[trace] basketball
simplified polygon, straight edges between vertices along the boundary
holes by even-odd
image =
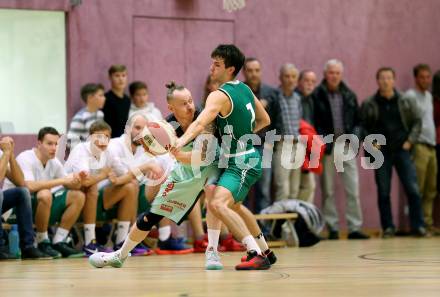
[[[177,138],[176,134],[172,126],[168,122],[164,121],[150,121],[145,127],[141,133],[141,142],[143,146],[146,151],[155,155],[162,155],[168,153],[169,149],[174,146]]]

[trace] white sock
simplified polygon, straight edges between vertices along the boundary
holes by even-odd
[[[211,247],[213,247],[214,251],[217,251],[218,247],[219,238],[220,234],[220,230],[210,229],[207,230],[208,236],[208,249]]]
[[[269,248],[267,243],[264,237],[263,233],[261,233],[256,237],[255,238],[255,239],[258,245],[263,252],[267,251]]]
[[[65,228],[58,227],[54,237],[53,238],[53,244],[55,244],[59,242],[63,242],[67,237],[69,233],[69,230],[63,229]]]
[[[84,224],[84,231],[85,241],[85,245],[88,245],[91,241],[96,239],[95,230],[95,224]]]
[[[36,239],[37,243],[40,243],[46,240],[49,240],[48,236],[48,232],[47,231],[45,232],[36,232]]]
[[[158,230],[159,236],[158,236],[160,241],[166,241],[171,235],[171,227],[169,224],[168,226],[164,226],[159,228]]]
[[[118,244],[125,240],[129,232],[130,222],[131,221],[120,221],[117,223],[116,242],[114,243]]]
[[[244,237],[242,241],[243,245],[246,247],[247,251],[249,251],[253,250],[257,252],[257,253],[261,255],[261,250],[256,241],[252,235],[247,235],[249,236]]]
[[[124,242],[120,250],[119,250],[121,254],[122,259],[126,258],[131,250],[136,246],[140,243],[139,242],[133,241],[131,240],[129,236],[128,235]]]

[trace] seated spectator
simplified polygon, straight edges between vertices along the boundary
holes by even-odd
[[[425,236],[424,222],[422,217],[421,200],[416,178],[416,170],[410,154],[411,143],[415,142],[419,137],[421,129],[421,122],[417,110],[411,101],[403,97],[395,88],[395,71],[391,68],[385,67],[378,70],[376,77],[379,89],[375,94],[364,101],[361,107],[362,126],[365,134],[381,134],[385,136],[386,145],[374,144],[374,148],[381,151],[384,157],[384,164],[375,170],[375,177],[377,186],[380,217],[384,238],[394,237],[395,227],[393,221],[390,194],[391,188],[392,168],[395,168],[405,191],[409,203],[410,221],[413,234],[419,236]]]
[[[124,168],[118,159],[111,155],[107,148],[111,133],[111,128],[105,121],[97,121],[90,126],[90,141],[75,146],[65,164],[65,169],[67,173],[75,173],[79,175],[81,179],[82,190],[86,193],[86,199],[82,215],[83,214],[85,242],[83,249],[87,256],[99,251],[107,251],[112,250],[100,246],[96,241],[95,227],[97,218],[101,220],[107,220],[107,211],[109,218],[116,217],[118,222],[115,246],[121,245],[128,233],[131,220],[135,217],[136,213],[138,192],[138,188],[137,184],[130,181],[115,184],[117,177],[123,175],[125,172]]]
[[[44,253],[34,246],[34,232],[32,224],[32,213],[30,193],[25,186],[25,180],[21,169],[15,158],[14,151],[14,142],[12,138],[8,137],[4,137],[0,139],[0,184],[6,177],[17,187],[5,190],[0,190],[0,215],[13,208],[15,209],[19,234],[21,253],[22,259],[52,259],[52,257]],[[4,235],[1,220],[0,222],[0,260],[7,260],[13,258],[9,253],[4,241]]]
[[[67,133],[68,145],[72,148],[79,143],[86,141],[89,134],[89,128],[95,121],[99,120],[103,120],[104,116],[103,112],[99,109],[102,109],[104,105],[105,101],[104,91],[104,87],[100,84],[89,83],[85,85],[81,88],[81,99],[86,103],[86,107],[83,108],[75,114],[71,121],[69,129]]]
[[[135,112],[144,115],[148,119],[153,121],[158,120],[162,120],[163,116],[160,110],[156,107],[155,107],[154,103],[149,101],[148,87],[144,82],[138,81],[132,82],[129,87],[129,90],[131,98],[131,104],[129,114],[130,118]]]
[[[69,257],[67,258],[82,257],[83,253],[71,248],[65,241],[71,228],[77,220],[84,204],[85,197],[84,193],[80,191],[81,183],[79,177],[76,175],[67,176],[61,163],[55,156],[58,141],[60,136],[57,130],[51,127],[43,127],[38,134],[38,142],[37,147],[24,151],[17,156],[17,161],[23,172],[26,186],[32,195],[33,204],[35,205],[34,214],[37,233],[36,238],[37,243],[40,250],[54,258]],[[56,223],[60,223],[51,244],[48,235],[48,227]],[[5,188],[15,188],[14,184],[10,181],[6,179],[5,184]]]

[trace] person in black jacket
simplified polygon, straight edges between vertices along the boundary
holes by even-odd
[[[350,89],[342,80],[343,66],[342,62],[335,60],[329,60],[326,64],[324,70],[324,79],[312,94],[314,109],[314,113],[313,118],[315,127],[319,135],[331,137],[333,135],[333,141],[326,144],[325,154],[323,158],[323,163],[324,171],[322,176],[323,210],[324,217],[329,230],[329,239],[339,239],[339,219],[335,204],[334,181],[334,176],[336,161],[340,159],[344,154],[348,153],[357,154],[349,142],[342,143],[342,149],[335,150],[334,146],[338,137],[345,134],[351,134],[359,138],[361,131],[357,98],[355,94]],[[361,232],[361,228],[363,221],[359,196],[359,182],[356,158],[353,158],[342,163],[342,171],[339,167],[338,170],[341,175],[347,199],[346,214],[349,232],[348,239],[366,239],[370,237]]]
[[[273,149],[273,145],[268,144],[264,145],[266,132],[276,128],[277,121],[273,120],[276,118],[279,109],[277,103],[276,89],[263,83],[262,82],[261,62],[257,59],[249,56],[245,61],[243,67],[243,72],[245,79],[244,83],[251,89],[254,94],[261,102],[270,116],[272,124],[267,128],[260,130],[257,135],[261,138],[261,145],[257,145],[255,146],[259,151],[262,157],[265,155],[270,156],[267,165],[271,165],[272,158],[270,154]],[[263,161],[263,170],[262,177],[254,184],[255,194],[255,204],[254,213],[259,213],[262,209],[267,207],[272,203],[271,194],[272,168],[264,165],[266,162]],[[249,207],[249,201],[246,201],[246,202]]]
[[[381,151],[384,157],[384,162],[379,168],[375,169],[375,177],[378,194],[378,203],[383,234],[383,238],[394,237],[395,227],[393,223],[390,194],[391,188],[392,168],[395,168],[408,198],[410,221],[413,234],[417,236],[425,236],[426,232],[422,213],[421,200],[418,186],[415,165],[411,159],[410,148],[418,140],[421,130],[421,120],[414,103],[400,94],[395,88],[395,71],[388,67],[378,69],[376,77],[379,89],[376,93],[365,100],[361,107],[361,117],[364,134],[380,134],[385,136],[386,145],[381,145],[377,143],[373,143],[374,148]]]

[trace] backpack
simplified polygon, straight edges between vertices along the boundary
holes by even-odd
[[[298,199],[289,199],[285,200],[279,201],[261,211],[262,214],[291,213],[297,213],[299,218],[295,221],[294,226],[299,242],[299,247],[308,247],[317,244],[321,239],[319,235],[324,227],[324,220],[320,211],[315,205]],[[280,237],[281,231],[281,227],[285,220],[279,220],[275,226],[273,233],[273,236]]]

